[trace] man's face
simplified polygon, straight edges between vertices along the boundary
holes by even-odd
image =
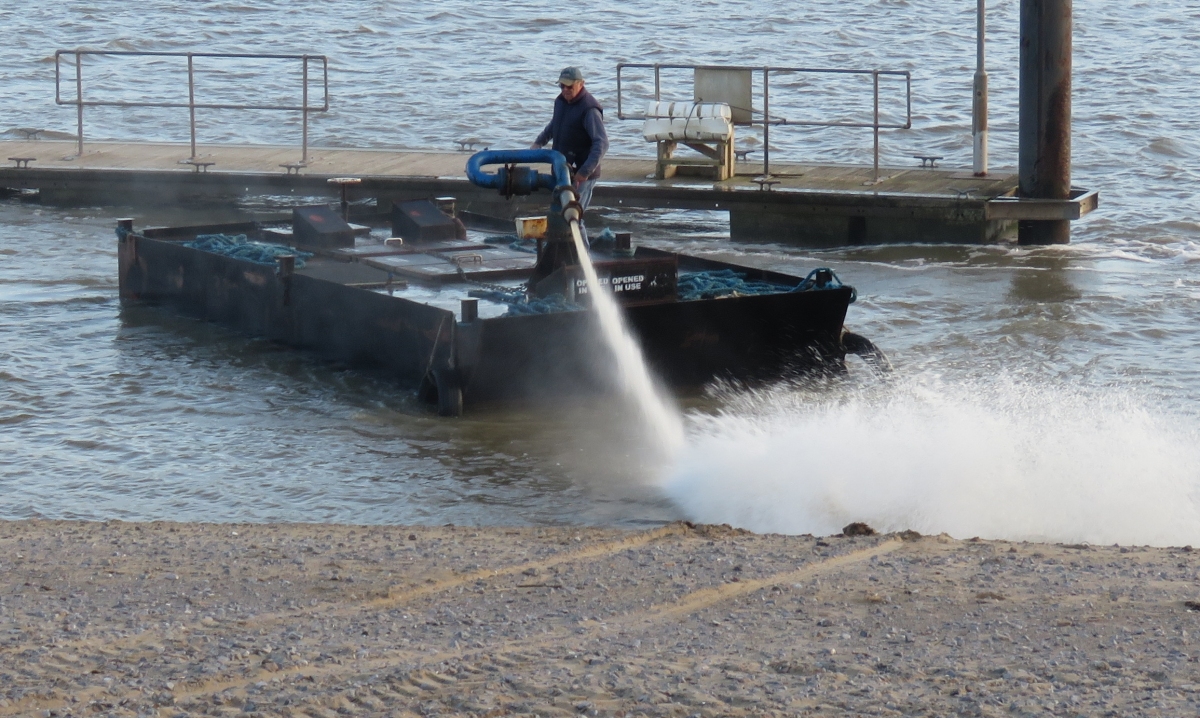
[[[562,96],[567,102],[571,102],[577,97],[584,87],[584,82],[581,80],[568,85],[569,84],[561,84],[561,90]]]

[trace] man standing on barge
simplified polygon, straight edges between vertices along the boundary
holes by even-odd
[[[571,66],[562,70],[558,80],[561,91],[555,101],[552,118],[531,146],[531,149],[540,149],[553,140],[553,149],[564,155],[573,174],[574,189],[581,207],[586,210],[590,202],[595,184],[600,175],[600,160],[607,151],[609,144],[603,121],[603,111],[598,101],[585,89],[583,75],[579,68]]]

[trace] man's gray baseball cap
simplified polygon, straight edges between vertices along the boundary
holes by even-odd
[[[561,85],[571,85],[584,79],[582,73],[578,67],[571,66],[565,68],[561,71],[557,82]]]

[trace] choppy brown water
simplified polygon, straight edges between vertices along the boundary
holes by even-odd
[[[1076,225],[1073,244],[1057,248],[899,246],[812,252],[770,244],[730,244],[718,214],[650,212],[608,220],[636,224],[644,241],[796,272],[827,264],[860,290],[848,322],[891,354],[900,379],[889,389],[864,376],[817,392],[785,385],[759,395],[725,390],[685,408],[692,441],[667,467],[642,462],[638,439],[622,429],[619,406],[505,412],[445,423],[413,403],[408,388],[156,311],[118,307],[112,217],[134,211],[141,221],[170,222],[190,217],[184,208],[61,210],[5,202],[0,212],[0,515],[237,520],[630,524],[686,516],[788,531],[835,530],[843,519],[1013,537],[1170,541],[1200,534],[1194,498],[1200,475],[1194,451],[1200,391],[1198,156],[1197,105],[1189,78],[1200,40],[1197,8],[1173,1],[1116,6],[1076,1],[1075,183],[1103,190],[1102,210]],[[584,4],[572,22],[530,3],[251,3],[116,3],[0,9],[12,40],[0,49],[0,128],[34,126],[73,131],[73,113],[53,104],[53,51],[58,48],[318,52],[332,57],[333,112],[315,121],[313,143],[449,149],[458,138],[476,136],[492,146],[525,146],[547,115],[559,66],[579,63],[600,100],[612,107],[617,61],[687,61],[912,69],[916,128],[884,136],[885,163],[906,164],[915,149],[944,154],[948,165],[968,166],[974,4],[939,2],[814,3]],[[991,2],[992,167],[1015,165],[1016,2]],[[789,130],[771,137],[782,159],[868,162],[867,133]],[[88,133],[96,138],[186,140],[186,118],[172,110],[89,113]],[[295,118],[247,113],[201,114],[202,141],[290,142],[299,136]],[[636,124],[609,119],[615,154],[645,154]],[[95,89],[116,96],[150,92],[145,66]],[[913,506],[871,500],[898,490],[933,498]],[[1174,517],[1165,533],[1151,530],[1157,507]],[[1010,504],[971,488],[1000,483]],[[1034,509],[1049,502],[1060,509],[1056,522]]]

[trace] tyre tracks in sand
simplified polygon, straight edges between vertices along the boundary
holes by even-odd
[[[49,686],[62,674],[102,676],[85,686],[42,690],[31,684],[29,693],[0,707],[0,715],[24,715],[33,712],[134,714],[157,708],[190,713],[269,710],[266,714],[325,715],[339,712],[406,711],[426,700],[459,705],[464,712],[483,713],[514,701],[552,713],[564,709],[546,697],[547,687],[529,676],[565,672],[594,646],[630,646],[627,665],[638,665],[640,654],[677,640],[678,623],[764,592],[838,574],[901,547],[897,539],[822,542],[812,538],[758,537],[724,528],[674,524],[654,530],[608,537],[503,566],[470,568],[402,587],[394,586],[385,594],[272,613],[207,627],[202,638],[189,636],[192,654],[174,665],[161,664],[163,636],[152,630],[105,644],[83,641],[55,645],[39,671]],[[282,628],[305,632],[284,655],[277,646],[229,658],[228,644],[248,646]],[[532,550],[540,545],[530,530],[511,541]],[[114,665],[139,666],[134,675],[110,676]],[[600,702],[610,693],[581,690],[576,695],[591,695]],[[25,677],[37,683],[37,671]]]

